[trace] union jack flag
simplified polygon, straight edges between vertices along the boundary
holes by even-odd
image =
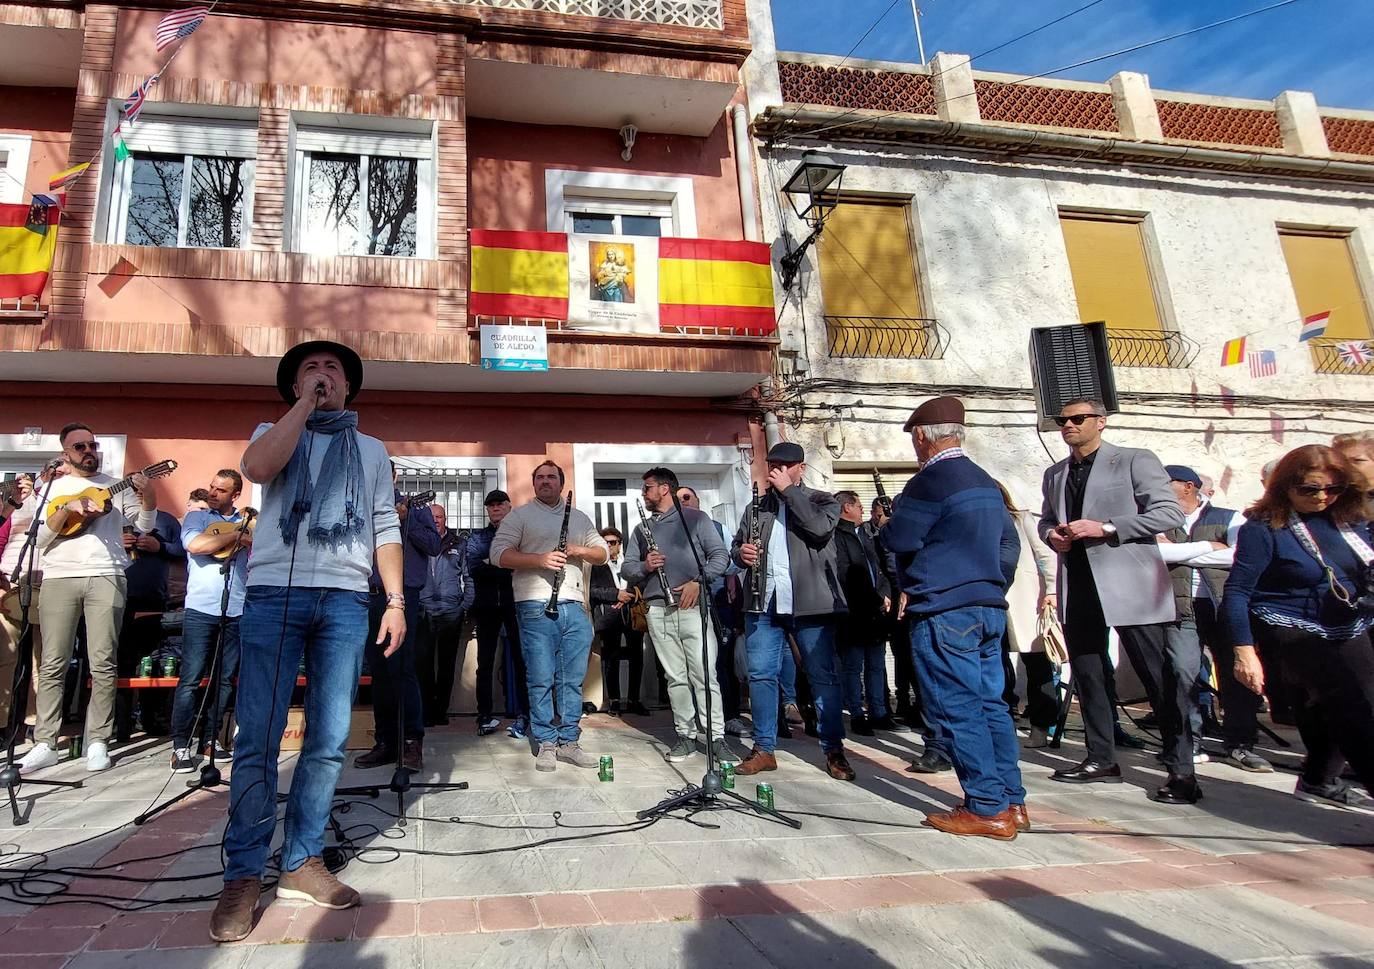
[[[131,128],[137,120],[144,106],[151,87],[159,80],[160,74],[154,74],[147,79],[123,102],[122,111]]]
[[[1369,363],[1374,357],[1367,343],[1363,341],[1352,341],[1337,345],[1338,354],[1342,362],[1348,366],[1359,366]]]
[[[156,48],[160,52],[178,40],[189,36],[202,24],[211,11],[206,6],[194,6],[170,13],[161,19],[156,30]]]

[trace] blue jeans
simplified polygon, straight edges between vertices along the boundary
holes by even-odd
[[[796,687],[796,679],[797,671],[794,657],[789,648],[783,651],[779,680],[780,701],[781,705],[795,704],[797,700]]]
[[[225,881],[262,875],[276,824],[278,757],[298,667],[304,655],[306,675],[305,704],[306,731],[286,808],[281,869],[290,872],[300,867],[309,857],[321,855],[329,810],[344,759],[368,624],[368,593],[343,590],[249,586],[240,625],[241,653],[237,715],[239,724],[231,782],[230,817],[224,843],[226,858]]]
[[[544,613],[545,601],[517,601],[516,611],[527,679],[530,711],[530,736],[536,744],[548,743],[565,744],[577,742],[580,736],[580,720],[582,709],[582,687],[587,670],[593,630],[589,617],[578,602],[559,602],[557,619],[551,619]]]
[[[1005,683],[1002,659],[1002,643],[1007,617],[1006,610],[987,607],[968,607],[911,619],[911,640],[914,664],[921,688],[924,708],[937,731],[944,752],[948,753],[965,793],[965,805],[972,813],[990,817],[1006,810],[1010,804],[1023,804],[1026,798],[1018,764],[1019,745],[1007,704],[1001,699]]]
[[[776,748],[779,707],[779,681],[786,655],[791,654],[786,637],[790,633],[799,648],[814,697],[822,750],[841,750],[844,737],[842,714],[843,699],[836,667],[834,618],[830,616],[800,618],[772,613],[747,615],[746,639],[755,747],[769,753]]]
[[[219,625],[219,617],[188,609],[184,613],[182,640],[180,680],[175,692],[172,713],[173,748],[190,747],[198,709],[196,699],[201,678],[210,674]],[[220,677],[217,698],[206,695],[202,736],[214,739],[217,734],[231,695],[235,677],[238,673],[240,648],[239,619],[235,617],[226,620],[223,642],[218,662]]]
[[[865,717],[865,699],[867,703],[867,718],[877,718],[886,716],[885,645],[880,641],[863,644],[852,643],[839,647],[838,654],[842,671],[844,702],[852,717]]]

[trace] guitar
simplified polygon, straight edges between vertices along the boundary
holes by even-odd
[[[214,522],[202,531],[203,535],[218,536],[233,534],[237,532],[245,526],[244,520],[235,522],[229,521]],[[220,562],[231,558],[246,547],[240,544],[234,543],[228,545],[216,552],[211,553],[211,557]],[[247,534],[252,535],[255,531],[257,519],[256,513],[252,509],[248,509],[244,512],[248,515],[246,526]]]
[[[106,487],[90,487],[79,493],[55,498],[47,505],[44,515],[45,520],[50,520],[58,512],[87,498],[102,509],[95,514],[87,516],[72,510],[62,528],[58,533],[61,537],[70,537],[79,534],[96,518],[103,516],[111,510],[113,496],[132,487],[132,475]],[[177,461],[165,460],[145,468],[142,472],[149,479],[170,475],[178,468]]]

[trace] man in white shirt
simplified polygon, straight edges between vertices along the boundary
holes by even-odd
[[[62,429],[59,438],[70,473],[55,482],[48,496],[49,508],[56,499],[77,495],[90,488],[113,491],[105,505],[86,498],[74,499],[49,516],[46,508],[37,513],[47,517],[37,534],[44,578],[39,610],[46,643],[38,675],[35,745],[19,765],[23,773],[57,764],[57,734],[61,725],[64,688],[79,623],[85,619],[87,651],[92,686],[85,726],[86,770],[99,772],[112,766],[107,751],[113,731],[117,668],[117,648],[127,595],[126,569],[131,563],[124,549],[123,526],[131,522],[139,532],[150,532],[156,525],[156,499],[143,473],[130,475],[127,487],[102,472],[99,444],[88,425],[73,422]],[[85,526],[71,535],[61,535],[78,518],[85,520]]]

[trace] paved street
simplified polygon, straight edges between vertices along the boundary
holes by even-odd
[[[671,727],[662,712],[649,721],[588,717],[585,746],[615,756],[615,782],[564,766],[552,775],[538,775],[524,746],[502,734],[479,739],[467,720],[429,735],[425,781],[464,779],[468,791],[411,793],[404,829],[372,805],[394,810],[394,799],[360,800],[338,820],[362,850],[343,876],[365,895],[362,909],[339,913],[274,902],[244,944],[214,947],[205,934],[210,901],[178,901],[215,892],[225,793],[199,794],[138,830],[128,822],[151,802],[166,782],[167,745],[138,742],[118,753],[116,770],[89,780],[83,790],[44,792],[30,801],[31,825],[0,830],[5,851],[46,851],[45,867],[104,864],[75,888],[114,899],[167,902],[131,915],[92,905],[0,905],[0,969],[57,969],[350,966],[365,969],[418,966],[739,967],[1078,966],[1369,966],[1374,959],[1374,817],[1296,802],[1291,773],[1251,776],[1219,763],[1201,766],[1207,796],[1196,808],[1162,807],[1143,796],[1163,775],[1147,751],[1126,754],[1127,784],[1074,788],[1049,782],[1048,772],[1081,754],[1072,742],[1061,752],[1028,752],[1025,764],[1034,831],[1009,844],[959,839],[919,826],[923,811],[955,802],[953,776],[921,777],[904,772],[914,734],[888,734],[850,749],[860,782],[852,786],[825,778],[816,741],[801,737],[780,747],[780,769],[770,776],[780,810],[796,811],[800,832],[741,813],[717,812],[635,826],[634,813],[701,773],[701,757],[675,769],[658,754]],[[344,783],[388,779],[388,772],[349,772]],[[161,878],[151,887],[98,874]],[[73,763],[51,776],[85,776]],[[35,862],[9,857],[8,870]],[[194,848],[164,859],[131,861]]]

